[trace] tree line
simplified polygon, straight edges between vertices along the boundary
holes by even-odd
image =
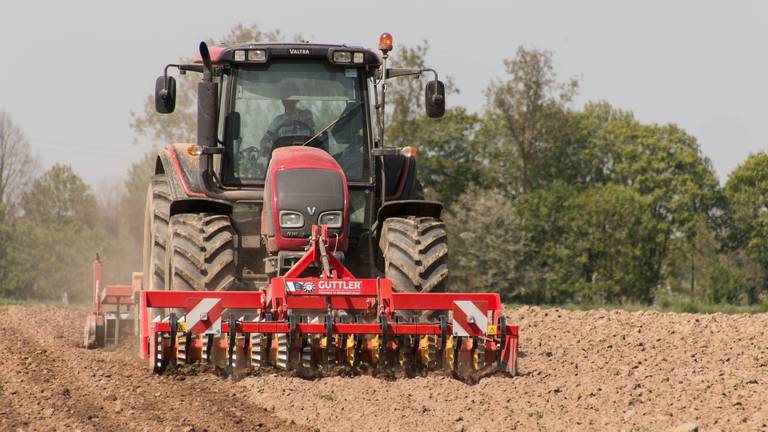
[[[457,290],[500,291],[506,301],[526,303],[637,303],[650,305],[681,298],[742,305],[765,304],[768,281],[768,153],[752,154],[720,184],[709,159],[702,153],[695,137],[673,124],[643,124],[629,111],[600,100],[575,106],[580,81],[559,78],[553,66],[553,52],[521,47],[504,62],[505,74],[487,85],[485,109],[475,112],[460,106],[450,107],[442,119],[428,119],[423,113],[423,81],[410,79],[394,80],[390,88],[386,144],[418,146],[418,174],[428,197],[444,202],[450,241],[450,289]],[[128,172],[122,189],[101,201],[69,166],[56,165],[39,175],[29,142],[5,111],[0,116],[0,297],[55,299],[69,286],[71,296],[88,298],[90,262],[98,251],[109,264],[107,279],[126,281],[130,271],[140,268],[145,193],[152,167],[152,152],[137,160]],[[177,114],[161,117],[155,114],[150,95],[142,112],[130,114],[134,132],[158,143],[194,140],[195,123],[193,76],[180,83]],[[265,41],[285,39],[277,32],[237,24],[220,42]],[[425,42],[416,46],[395,48],[395,67],[424,67],[428,61],[429,45]],[[460,91],[449,78],[448,93]]]

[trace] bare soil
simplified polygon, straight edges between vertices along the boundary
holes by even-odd
[[[768,315],[704,315],[596,310],[581,312],[525,307],[507,311],[507,316],[521,327],[520,377],[493,376],[471,386],[441,375],[387,380],[368,376],[323,378],[311,381],[269,372],[232,382],[204,372],[154,377],[136,356],[134,344],[93,351],[80,348],[85,309],[48,306],[0,306],[0,430],[257,430],[390,431],[411,430],[437,431],[562,430],[768,430]]]

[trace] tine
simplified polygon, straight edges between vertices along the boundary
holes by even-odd
[[[183,332],[178,332],[176,338],[176,356],[177,362],[185,364],[188,363],[188,355],[187,355],[189,347],[188,341],[192,338],[187,333]]]
[[[277,341],[277,358],[276,365],[278,368],[286,370],[288,367],[289,345],[288,335],[284,333],[278,333],[276,337]]]
[[[346,336],[345,349],[344,353],[346,365],[353,368],[356,364],[357,353],[356,338],[354,334],[350,334]]]

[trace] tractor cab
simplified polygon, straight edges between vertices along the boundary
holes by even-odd
[[[373,138],[368,106],[372,106],[368,91],[369,82],[380,65],[380,58],[368,49],[329,45],[291,44],[250,44],[230,47],[215,47],[210,50],[215,80],[219,82],[220,91],[218,125],[218,141],[225,149],[215,168],[224,187],[260,186],[263,182],[272,153],[275,149],[290,146],[304,146],[322,149],[334,157],[343,169],[348,180],[358,182],[370,182],[371,153]]]

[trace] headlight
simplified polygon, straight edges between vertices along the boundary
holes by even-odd
[[[280,223],[280,228],[300,228],[304,226],[304,222],[302,214],[294,211],[281,211],[279,215]]]
[[[248,61],[258,62],[262,62],[262,63],[266,61],[266,51],[261,49],[257,50],[248,50],[247,53],[247,57]]]
[[[337,51],[333,52],[333,62],[338,63],[351,63],[352,61],[352,53],[348,51]]]
[[[341,228],[342,224],[342,211],[331,211],[323,213],[319,216],[318,223],[320,226],[325,225],[330,228]]]
[[[250,50],[235,50],[233,56],[234,61],[238,62],[242,62],[246,61],[253,62],[262,63],[266,62],[267,55],[266,50],[262,49],[252,49]]]

